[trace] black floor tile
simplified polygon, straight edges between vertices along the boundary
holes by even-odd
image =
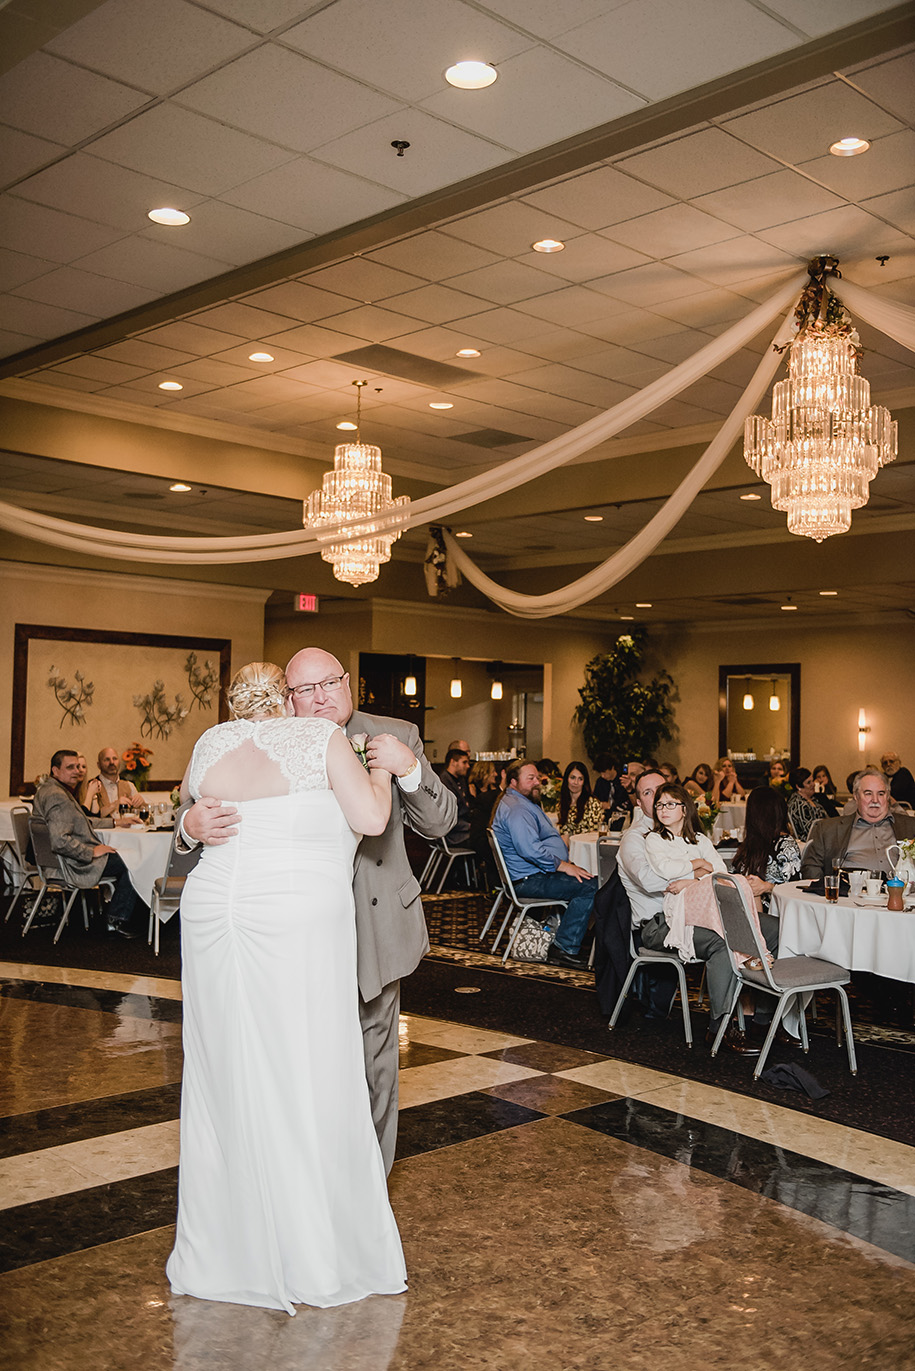
[[[6,979],[0,978],[0,997],[33,1001],[95,1011],[151,1021],[181,1023],[182,1007],[180,1001],[157,997],[75,985],[63,985],[51,982]]]
[[[176,1083],[0,1118],[0,1158],[13,1156],[126,1130],[178,1119],[180,1100],[180,1083]]]
[[[400,1160],[490,1134],[544,1117],[541,1112],[479,1092],[464,1094],[400,1110],[396,1158]]]

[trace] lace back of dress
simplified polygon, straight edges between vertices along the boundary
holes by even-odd
[[[203,795],[219,799],[242,801],[328,788],[325,759],[328,739],[337,726],[324,719],[275,718],[257,721],[237,720],[211,728],[198,740],[191,765],[189,787],[195,799]]]

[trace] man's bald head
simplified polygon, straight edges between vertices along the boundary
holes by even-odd
[[[288,663],[285,672],[294,712],[297,717],[322,717],[344,726],[354,710],[348,677],[337,657],[321,648],[305,648],[296,653]],[[313,690],[301,689],[313,685]]]

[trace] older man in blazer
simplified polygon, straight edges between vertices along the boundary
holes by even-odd
[[[890,864],[886,855],[887,847],[901,840],[915,838],[915,818],[890,811],[890,783],[885,774],[875,767],[867,767],[855,777],[853,788],[855,812],[835,818],[821,819],[812,826],[802,860],[802,877],[817,879],[833,872],[835,865],[889,872]]]
[[[457,820],[457,800],[435,774],[425,756],[417,729],[407,721],[365,714],[354,709],[348,674],[334,656],[318,648],[306,648],[294,655],[286,669],[290,701],[295,715],[326,718],[344,727],[349,738],[365,734],[370,740],[367,754],[369,767],[387,769],[395,778],[390,819],[382,835],[362,838],[355,860],[354,883],[358,977],[366,1070],[375,1126],[388,1172],[393,1164],[397,1130],[399,982],[415,968],[429,947],[418,882],[406,856],[403,829],[405,823],[426,837],[445,836]],[[216,844],[232,834],[237,812],[203,798],[183,815],[183,830],[191,839]]]

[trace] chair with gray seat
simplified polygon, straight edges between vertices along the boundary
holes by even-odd
[[[630,952],[633,959],[608,1023],[608,1030],[612,1030],[616,1024],[633,981],[640,968],[656,967],[660,965],[670,965],[675,969],[678,980],[678,992],[680,996],[686,1046],[692,1048],[693,1040],[684,963],[676,952],[666,953],[641,947],[637,952],[630,930]]]
[[[170,845],[165,872],[154,881],[151,892],[148,943],[153,945],[155,955],[159,956],[161,924],[167,921],[178,911],[186,879],[200,858],[201,849],[197,847],[186,853],[176,848],[178,829],[177,824]]]
[[[456,860],[463,860],[465,864],[465,875],[468,889],[478,886],[475,851],[471,848],[451,847],[444,836],[430,840],[434,850],[423,872],[421,883],[427,882],[427,888],[431,891],[436,880],[434,893],[441,893],[449,873]],[[433,856],[438,859],[433,862]]]
[[[526,914],[535,909],[556,908],[566,909],[568,901],[541,897],[536,898],[519,895],[516,890],[506,864],[505,859],[493,830],[489,828],[487,832],[502,887],[501,893],[509,901],[507,910],[491,950],[494,955],[506,927],[511,922],[508,940],[502,959],[503,966],[507,960]],[[490,912],[490,921],[493,919],[499,900]],[[515,916],[511,923],[513,912]]]
[[[53,944],[57,943],[68,920],[70,911],[77,897],[81,898],[85,929],[89,929],[89,916],[86,898],[88,890],[107,886],[112,892],[116,883],[113,878],[103,876],[96,884],[88,887],[77,886],[64,874],[56,854],[52,848],[48,826],[45,820],[31,814],[28,825],[40,880],[40,888],[22,931],[23,937],[27,933],[46,893],[58,893],[65,897],[63,912],[54,935]]]
[[[14,888],[13,897],[5,915],[4,922],[8,921],[16,909],[21,898],[28,892],[36,890],[36,881],[40,888],[41,878],[38,868],[28,855],[30,845],[29,822],[31,811],[26,805],[12,807],[11,820],[13,828],[13,839],[9,844],[12,848],[15,860],[15,868],[13,872]],[[33,905],[33,916],[36,909]]]
[[[799,1013],[799,1029],[804,1053],[809,1049],[804,1009],[804,997],[819,990],[836,989],[842,1013],[850,1071],[856,1075],[857,1068],[849,1004],[844,987],[850,982],[850,972],[837,964],[818,958],[799,955],[775,959],[770,968],[767,948],[758,930],[744,889],[733,876],[714,873],[711,879],[733,970],[737,981],[728,1012],[723,1016],[712,1049],[712,1056],[716,1055],[742,990],[746,988],[776,997],[778,1002],[754,1072],[754,1079],[760,1076],[776,1033],[787,1009],[795,1000]],[[759,963],[758,967],[737,960],[738,955]],[[837,1040],[841,1043],[841,1033],[837,1014]]]

